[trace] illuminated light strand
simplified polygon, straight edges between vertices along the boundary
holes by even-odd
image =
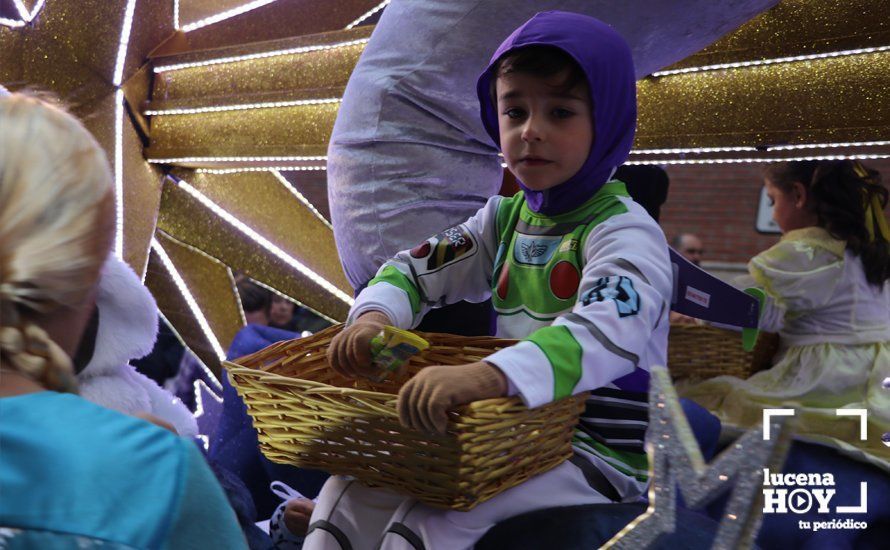
[[[14,5],[19,14],[19,16],[23,21],[28,22],[30,14],[26,6],[25,7],[21,0],[13,0]]]
[[[739,158],[717,159],[650,159],[639,161],[629,161],[624,164],[628,165],[657,164],[720,164],[743,163],[767,163],[797,161],[828,160],[856,160],[881,159],[890,158],[890,154],[853,154],[849,155],[829,155],[782,158]]]
[[[818,144],[798,144],[773,146],[769,147],[769,150],[789,150],[815,148],[832,148],[855,147],[883,146],[890,145],[890,141],[872,141],[868,142],[845,142]]]
[[[116,227],[114,245],[114,250],[115,256],[119,259],[123,259],[123,227],[124,223],[123,170],[123,146],[124,102],[124,93],[122,89],[118,89],[115,93],[115,138],[114,161],[114,174],[115,196],[116,218]]]
[[[271,170],[272,174],[307,208],[326,226],[330,229],[333,229],[331,224],[316,208],[302,193],[277,170]]]
[[[193,353],[184,339],[179,333],[171,322],[167,318],[159,308],[157,312],[159,316],[171,331],[177,340],[188,353],[190,353],[207,377],[220,392],[223,392],[223,387],[215,375],[204,363],[198,356]]]
[[[190,162],[262,162],[266,161],[273,162],[304,161],[327,161],[328,156],[231,156],[227,157],[183,157],[160,159],[148,159],[148,163],[163,164],[172,164]]]
[[[173,15],[174,29],[181,30],[180,19],[180,0],[174,0],[173,11]]]
[[[262,167],[250,167],[228,168],[220,169],[200,168],[195,171],[200,174],[213,174],[220,175],[247,172],[260,172],[276,170],[281,171],[326,171],[326,166],[321,165],[319,166],[284,166]]]
[[[15,6],[24,25],[25,24],[30,23],[34,19],[36,15],[42,8],[45,3],[45,0],[39,0],[35,5],[33,9],[29,12],[26,6],[19,0],[12,0]]]
[[[275,2],[278,0],[255,0],[240,6],[217,14],[180,27],[183,32],[189,32],[242,14],[256,9]]]
[[[20,20],[16,20],[0,17],[0,25],[1,25],[13,28],[17,28],[25,26],[26,24],[25,22]]]
[[[136,1],[137,0],[128,0],[125,12],[123,25],[120,38],[113,80],[114,86],[119,87],[122,82],[123,73],[129,41],[131,33]]]
[[[206,389],[206,393],[210,394],[212,399],[222,405],[224,398],[216,395],[216,394],[202,379],[196,379],[193,383],[194,395],[195,397],[196,409],[193,415],[196,418],[202,416],[204,412],[202,393],[200,390],[202,386]]]
[[[242,222],[183,180],[177,180],[177,185],[221,218],[252,240],[289,265],[337,298],[351,306],[354,302],[353,298],[316,273],[305,265],[288,254],[279,247]]]
[[[649,149],[631,150],[630,155],[659,154],[673,154],[696,153],[719,152],[731,152],[756,151],[758,148],[751,146],[732,146],[730,147],[714,147],[692,148],[677,148],[655,149]]]
[[[175,115],[197,114],[215,112],[258,109],[278,108],[307,105],[328,104],[342,102],[341,98],[323,98],[319,99],[312,99],[281,101],[262,103],[243,104],[189,108],[180,108],[161,110],[147,110],[143,113],[148,116]]]
[[[151,243],[151,247],[158,255],[177,287],[188,306],[214,351],[221,361],[226,359],[226,355],[216,336],[213,332],[203,312],[178,271],[173,263],[157,239],[153,237]]]
[[[249,279],[254,283],[285,299],[294,303],[310,311],[314,314],[324,319],[333,324],[339,323],[340,322],[324,314],[289,296],[266,284],[254,279]]]
[[[305,46],[280,50],[220,58],[202,61],[182,63],[157,67],[152,70],[156,73],[167,72],[191,68],[222,64],[287,55],[298,54],[333,49],[367,43],[369,38],[362,38],[333,44]]]
[[[346,31],[347,30],[351,29],[360,24],[364,21],[383,9],[392,1],[390,0],[385,0],[370,10],[365,13],[345,27]]]
[[[692,67],[662,71],[656,71],[650,76],[659,77],[690,73],[729,69],[796,62],[864,54],[881,52],[890,50],[890,46],[880,46],[878,47],[873,47],[838,51],[825,53],[791,56],[771,59],[757,60],[716,64],[697,67]]]
[[[890,141],[870,141],[868,142],[846,142],[811,144],[795,144],[758,147],[748,146],[712,147],[690,148],[641,149],[631,151],[631,155],[666,154],[693,154],[719,152],[768,151],[793,150],[799,149],[830,148],[862,147],[890,145]]]

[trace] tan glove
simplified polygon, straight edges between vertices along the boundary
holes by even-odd
[[[403,386],[398,396],[398,407],[400,422],[407,427],[431,433],[444,434],[446,429],[448,419],[447,411],[457,406],[479,400],[503,396],[507,391],[507,381],[505,375],[496,367],[483,361],[475,363],[450,366],[433,366],[424,368],[407,383]]]
[[[378,369],[371,364],[370,340],[383,329],[384,325],[392,324],[391,320],[384,313],[377,311],[370,311],[363,314],[333,338],[327,352],[327,361],[335,371],[343,376],[350,378],[364,377],[369,378],[377,374]]]

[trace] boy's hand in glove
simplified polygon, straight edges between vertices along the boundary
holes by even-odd
[[[338,373],[348,378],[371,377],[378,373],[378,369],[371,364],[370,341],[383,330],[384,325],[392,324],[391,320],[384,313],[377,311],[370,311],[361,315],[350,325],[333,338],[327,352],[327,360],[331,367]]]
[[[447,411],[457,406],[479,400],[504,396],[507,392],[507,381],[505,375],[496,367],[483,361],[464,365],[444,366],[433,366],[424,368],[403,386],[398,396],[398,410],[401,423],[407,427],[430,433],[445,434],[448,419]]]

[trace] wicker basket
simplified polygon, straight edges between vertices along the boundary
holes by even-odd
[[[668,367],[674,379],[700,380],[721,375],[730,375],[745,379],[753,374],[770,366],[772,358],[778,348],[779,338],[777,334],[761,333],[753,352],[747,352],[743,350],[741,333],[703,325],[672,324],[669,332]]]
[[[434,436],[407,429],[399,423],[395,397],[403,383],[424,366],[464,364],[478,360],[515,341],[485,337],[469,338],[443,334],[421,334],[432,346],[409,361],[405,375],[378,383],[348,380],[335,373],[326,363],[325,352],[332,338],[341,330],[337,325],[306,338],[282,342],[226,365],[231,381],[244,400],[258,432],[261,451],[272,461],[356,477],[367,485],[389,488],[436,507],[467,510],[499,493],[553,467],[571,456],[571,439],[587,394],[582,394],[530,410],[517,398],[500,398],[474,402],[450,413],[448,435]]]

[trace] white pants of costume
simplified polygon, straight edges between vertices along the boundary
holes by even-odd
[[[460,550],[471,548],[489,529],[502,520],[527,512],[549,507],[604,503],[612,502],[591,487],[580,468],[567,460],[555,468],[505,491],[467,512],[437,509],[387,490],[369,488],[350,477],[332,476],[323,487],[310,521],[310,532],[303,545],[304,550],[362,550],[366,549],[397,550]]]

